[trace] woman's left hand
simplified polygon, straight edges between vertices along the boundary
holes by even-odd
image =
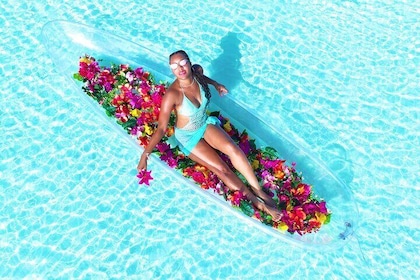
[[[227,88],[223,85],[221,84],[217,84],[216,89],[219,93],[220,96],[223,96],[227,94],[228,92]]]

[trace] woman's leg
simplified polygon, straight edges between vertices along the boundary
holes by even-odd
[[[246,156],[241,149],[237,146],[226,132],[219,127],[212,125],[208,125],[205,133],[204,138],[209,145],[214,148],[229,156],[230,159],[234,167],[243,175],[250,185],[256,194],[258,196],[265,201],[268,205],[272,206],[276,205],[275,201],[266,193],[262,189],[248,160]]]
[[[230,190],[234,191],[238,190],[242,192],[257,208],[271,215],[274,221],[280,220],[282,214],[279,210],[274,207],[268,205],[258,199],[245,185],[227,165],[220,157],[217,153],[206,141],[202,139],[196,146],[193,150],[189,156],[192,160],[208,168],[218,176],[226,185]]]

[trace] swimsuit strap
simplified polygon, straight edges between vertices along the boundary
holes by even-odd
[[[191,99],[186,96],[184,89],[182,86],[180,86],[182,91],[183,97],[182,105],[184,105],[185,101],[186,98],[188,100],[186,101],[196,109],[199,109],[201,106],[204,100],[203,98],[202,91],[200,84],[198,84],[199,88],[199,95],[201,100],[198,107],[191,101]],[[195,77],[194,80],[192,84],[190,86],[196,81]],[[187,87],[189,87],[188,85]]]

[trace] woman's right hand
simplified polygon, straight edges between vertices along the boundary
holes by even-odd
[[[148,155],[147,153],[143,153],[142,156],[141,156],[138,164],[137,167],[138,172],[142,172],[140,171],[145,170],[147,169],[147,163]]]

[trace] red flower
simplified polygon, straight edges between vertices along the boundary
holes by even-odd
[[[115,84],[115,79],[112,73],[111,74],[109,70],[105,70],[101,72],[98,78],[98,84],[104,87],[106,91],[106,92],[110,92],[113,88],[114,82]]]
[[[83,77],[89,80],[91,80],[100,72],[100,68],[97,62],[93,59],[88,62],[81,61],[79,64],[79,74]]]
[[[138,136],[139,143],[142,147],[146,147],[148,144],[150,140],[150,137],[148,136],[140,136],[139,138]]]
[[[129,118],[130,112],[128,107],[123,105],[121,105],[117,107],[115,115],[122,123],[127,122]]]

